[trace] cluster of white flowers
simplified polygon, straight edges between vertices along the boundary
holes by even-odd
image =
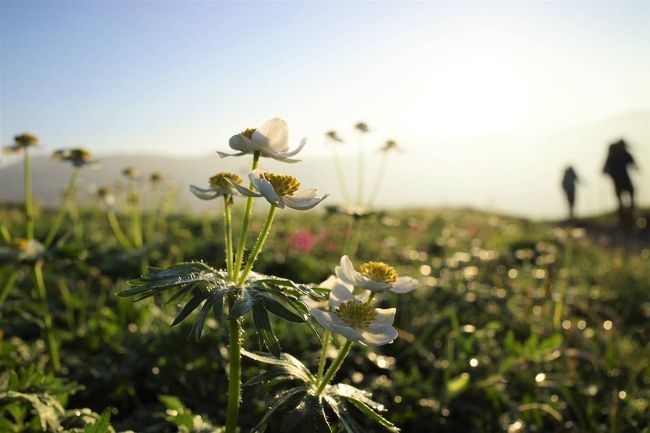
[[[272,173],[262,169],[256,169],[247,174],[254,189],[244,187],[240,178],[232,173],[220,173],[212,177],[208,188],[200,188],[194,185],[190,185],[190,191],[200,199],[208,200],[223,196],[243,195],[250,197],[263,197],[273,206],[280,208],[288,207],[299,210],[307,210],[313,208],[326,198],[328,194],[318,197],[316,188],[301,189],[300,184],[296,178],[289,175]],[[275,159],[284,162],[293,163],[301,160],[289,158],[300,152],[306,143],[306,138],[302,139],[299,146],[294,151],[289,151],[288,142],[289,133],[286,122],[278,118],[272,118],[257,129],[248,129],[231,137],[229,141],[230,147],[240,152],[232,154],[217,152],[220,157],[238,156],[257,153],[261,156]]]
[[[373,307],[372,302],[375,293],[390,291],[401,294],[410,292],[417,287],[417,281],[410,277],[399,277],[394,267],[382,262],[368,262],[361,265],[357,272],[349,258],[346,254],[341,259],[340,265],[336,267],[335,272],[336,276],[332,276],[322,283],[322,287],[331,289],[329,300],[330,312],[317,308],[311,308],[310,313],[321,326],[330,331],[341,335],[351,341],[356,341],[369,346],[379,346],[391,343],[397,338],[398,332],[393,326],[396,309],[392,308],[385,309]]]

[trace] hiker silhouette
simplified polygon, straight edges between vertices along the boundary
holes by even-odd
[[[635,208],[634,189],[628,171],[628,166],[638,168],[632,156],[628,150],[628,145],[623,139],[609,145],[607,158],[604,165],[603,172],[612,178],[619,207],[619,213],[623,214],[627,206],[632,212]],[[629,206],[624,205],[624,195],[628,196]]]
[[[569,208],[569,219],[573,219],[574,217],[575,194],[576,188],[576,184],[580,181],[575,171],[572,166],[568,166],[564,171],[562,181],[562,187],[565,193]]]

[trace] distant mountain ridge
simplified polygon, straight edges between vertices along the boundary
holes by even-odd
[[[578,194],[577,210],[579,214],[595,213],[613,208],[615,204],[610,182],[601,172],[607,144],[623,136],[630,144],[641,170],[633,174],[640,205],[650,205],[650,110],[618,116],[595,124],[566,129],[555,133],[532,137],[528,136],[489,137],[445,143],[429,142],[423,151],[392,155],[375,205],[382,207],[470,206],[530,217],[553,218],[564,216],[564,200],[559,185],[561,172],[567,162],[574,164],[581,179]],[[117,155],[100,157],[102,167],[97,170],[83,168],[78,186],[86,198],[93,186],[112,185],[121,178],[121,170],[128,166],[138,167],[146,178],[155,170],[170,176],[169,186],[180,191],[180,205],[185,209],[199,210],[216,204],[201,201],[191,196],[188,189],[189,184],[206,185],[209,177],[220,171],[232,171],[245,177],[251,158],[219,158],[214,154],[195,158],[182,158],[142,155]],[[286,164],[266,159],[261,160],[264,168],[296,176],[304,187],[315,187],[331,194],[328,203],[341,202],[340,191],[335,175],[333,162],[329,158],[307,159],[298,164]],[[44,206],[57,206],[71,170],[69,165],[38,155],[32,162],[34,195]],[[21,158],[16,158],[0,168],[0,202],[20,202],[23,195]],[[357,166],[356,155],[342,160],[343,171],[348,175],[348,191],[355,191]],[[366,193],[370,192],[380,162],[379,155],[371,155],[366,162],[367,174]]]

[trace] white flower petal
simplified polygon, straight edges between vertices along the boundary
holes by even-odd
[[[285,157],[281,154],[265,152],[261,152],[263,156],[270,157],[276,160],[283,162],[290,163],[295,163],[303,161],[299,159],[294,159]]]
[[[194,185],[190,185],[189,189],[191,193],[200,199],[205,200],[211,200],[216,198],[220,196],[219,192],[213,189],[203,189],[198,187]]]
[[[220,158],[224,158],[234,156],[240,156],[246,154],[246,152],[241,152],[230,154],[224,152],[218,151],[217,152],[217,153]]]
[[[376,308],[375,311],[377,315],[371,326],[374,324],[383,325],[393,325],[394,319],[396,312],[396,308],[390,308],[386,309]]]
[[[361,332],[362,339],[359,341],[363,344],[374,347],[383,345],[391,343],[398,337],[398,333],[396,329],[392,327],[388,326],[381,330],[381,332],[374,332],[369,330],[365,330]]]
[[[376,292],[382,292],[387,290],[391,288],[391,285],[389,283],[373,281],[360,275],[356,285],[369,290]]]
[[[233,149],[237,150],[244,153],[250,153],[262,150],[262,146],[261,146],[256,142],[240,134],[237,134],[232,136],[229,140],[229,146]]]
[[[392,286],[390,290],[393,292],[400,294],[408,293],[412,291],[417,287],[418,283],[416,279],[406,276],[402,276],[404,277],[399,277],[396,281]]]
[[[266,147],[276,153],[285,152],[288,148],[288,130],[287,123],[283,120],[279,118],[273,118],[264,123],[264,124],[253,133],[252,139],[261,149]]]
[[[336,284],[332,289],[329,296],[329,302],[332,309],[337,309],[342,303],[347,301],[354,300],[355,297],[349,289],[341,284]]]
[[[326,194],[322,197],[307,197],[287,196],[283,197],[285,204],[289,207],[293,209],[300,210],[306,210],[311,209],[317,205],[330,195]]]
[[[306,137],[302,139],[298,147],[292,151],[282,153],[282,156],[287,157],[295,155],[301,151],[303,149],[307,142],[307,138]]]
[[[280,196],[276,192],[270,182],[264,179],[260,178],[255,178],[254,181],[251,177],[251,179],[255,187],[266,200],[271,204],[283,208],[284,204],[281,200]]]
[[[339,284],[339,282],[335,275],[330,275],[329,277],[318,285],[318,287],[333,289],[335,285]]]
[[[228,182],[241,194],[245,196],[254,197],[261,197],[261,194],[260,194],[249,189],[241,185],[231,181],[227,179]]]
[[[347,255],[345,255],[341,258],[340,265],[335,268],[335,273],[338,278],[347,284],[356,285],[358,280],[356,271],[355,271],[352,263]]]
[[[342,335],[349,340],[358,340],[362,337],[356,330],[348,326],[334,313],[328,312],[318,309],[310,309],[310,313],[314,318],[323,328]]]

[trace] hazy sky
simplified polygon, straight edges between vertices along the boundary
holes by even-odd
[[[1,140],[5,145],[17,131],[33,131],[51,146],[84,145],[97,152],[127,151],[203,154],[221,147],[231,134],[277,115],[288,120],[296,142],[303,134],[312,138],[306,156],[319,154],[323,131],[333,128],[348,136],[355,121],[364,120],[377,132],[377,140],[392,137],[414,149],[432,140],[552,130],[650,106],[650,2],[467,2],[395,3],[247,2],[4,2],[0,3],[1,89]]]
[[[324,132],[333,128],[349,141],[356,141],[352,126],[362,119],[373,129],[365,144],[376,148],[389,137],[398,141],[407,151],[393,159],[387,173],[387,186],[379,193],[379,204],[472,204],[532,215],[561,215],[565,206],[557,185],[564,165],[573,162],[583,180],[578,199],[579,212],[613,207],[611,184],[600,174],[607,144],[620,136],[629,140],[642,171],[632,179],[641,186],[650,182],[650,2],[357,2],[58,2],[0,1],[0,141],[7,145],[15,134],[27,130],[41,137],[43,152],[65,146],[85,146],[96,154],[123,153],[158,153],[196,157],[226,149],[228,137],[278,115],[289,122],[293,144],[306,135],[310,143],[300,156],[307,159],[330,155],[323,143]],[[308,180],[318,186],[333,171],[330,163]],[[356,167],[353,150],[342,150],[347,167]],[[640,187],[640,202],[650,204],[650,191]],[[369,176],[376,173],[378,160],[368,162]],[[425,176],[426,182],[413,182],[413,175]]]

